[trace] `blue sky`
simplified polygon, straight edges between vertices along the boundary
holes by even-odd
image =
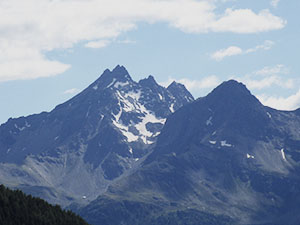
[[[2,0],[0,4],[0,110],[0,124],[12,117],[17,117],[51,110],[57,105],[69,99],[96,79],[107,68],[112,69],[118,64],[125,66],[134,80],[138,80],[152,74],[161,85],[167,85],[174,80],[184,83],[195,97],[204,96],[223,81],[233,78],[243,82],[263,103],[274,108],[285,110],[292,110],[300,107],[300,89],[299,40],[300,36],[299,19],[300,0],[141,0]]]

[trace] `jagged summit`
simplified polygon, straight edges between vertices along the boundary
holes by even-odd
[[[181,143],[197,142],[201,140],[205,143],[219,143],[219,147],[226,146],[228,142],[232,146],[237,144],[236,138],[240,135],[259,140],[270,136],[272,117],[268,109],[259,102],[250,92],[245,85],[234,80],[229,80],[221,84],[205,97],[199,99],[182,108],[169,117],[163,131],[168,131],[160,135],[157,142],[158,147],[162,140],[171,139],[174,145],[172,148],[162,148],[158,151],[166,152],[166,149],[174,152],[177,147],[179,153],[185,149]],[[189,130],[185,129],[189,126]],[[174,87],[179,85],[172,85]]]
[[[257,98],[253,95],[251,93],[243,83],[238,82],[234,80],[230,80],[224,82],[217,87],[210,93],[204,98],[206,103],[211,109],[215,109],[219,111],[234,111],[239,112],[243,111],[243,113],[248,111],[246,109],[250,110],[255,109],[262,108],[263,106]]]
[[[235,80],[229,80],[224,82],[214,89],[208,96],[213,96],[224,99],[227,98],[246,98],[248,97],[253,98],[254,97],[244,84]]]
[[[104,89],[116,83],[116,82],[125,83],[132,83],[133,81],[131,77],[128,72],[124,66],[117,65],[112,71],[108,69],[105,70],[96,81],[89,86],[89,88],[92,88],[96,90],[99,88],[102,89]]]
[[[182,85],[182,84],[179,83],[175,81],[174,81],[166,88],[171,88]]]
[[[112,217],[106,216],[111,209],[116,209],[113,215],[120,215],[125,212],[118,221],[127,224],[200,224],[228,224],[235,225],[240,224],[279,225],[288,224],[299,225],[300,182],[300,120],[299,111],[288,112],[271,109],[260,104],[257,100],[243,84],[231,80],[223,83],[207,96],[199,99],[183,107],[169,116],[153,150],[145,160],[140,168],[122,180],[116,185],[112,185],[107,192],[84,209],[85,218],[90,218],[97,213],[97,222],[91,221],[94,225],[111,224]],[[195,216],[196,211],[224,216],[207,221],[205,217]],[[176,212],[176,216],[171,219],[171,211]],[[139,222],[131,221],[130,218],[138,219]],[[186,210],[184,215],[180,210]],[[153,213],[153,208],[158,211]],[[156,221],[151,223],[147,221]]]
[[[224,82],[217,87],[215,88],[213,92],[231,92],[233,94],[240,94],[251,95],[250,91],[247,88],[244,84],[235,80],[229,80]]]
[[[53,203],[66,204],[74,198],[82,202],[82,195],[91,200],[95,198],[97,194],[104,190],[111,181],[121,176],[140,162],[139,160],[147,154],[160,133],[167,117],[181,107],[191,101],[189,97],[181,96],[178,92],[178,98],[165,88],[156,83],[152,75],[138,83],[133,81],[125,67],[118,65],[112,70],[107,69],[98,79],[83,91],[66,102],[58,106],[52,111],[27,117],[12,119],[0,126],[0,181],[6,184],[29,185],[28,190],[33,186],[38,186],[44,190],[50,189],[61,194],[61,186],[65,197],[70,197],[68,201],[55,195],[41,194]],[[15,174],[14,181],[11,181],[11,174]]]
[[[148,87],[159,86],[159,85],[156,81],[154,77],[151,75],[150,74],[147,78],[143,79],[142,78],[139,82],[139,84],[145,87]]]
[[[185,98],[183,99],[186,99],[193,102],[194,98],[186,88],[183,84],[178,83],[174,81],[167,87],[167,90],[175,96],[180,98],[180,96]]]
[[[124,78],[132,80],[131,79],[131,78],[127,70],[124,66],[117,65],[112,71],[111,74],[113,77],[122,79]]]

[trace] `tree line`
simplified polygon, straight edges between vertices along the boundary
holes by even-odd
[[[24,194],[21,190],[11,190],[7,188],[3,185],[0,185],[0,224],[11,225],[89,225],[83,219],[74,213],[70,211],[63,210],[58,204],[54,206],[39,198]]]

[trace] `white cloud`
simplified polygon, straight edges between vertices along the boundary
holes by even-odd
[[[211,29],[218,32],[222,31],[223,32],[247,33],[252,33],[261,32],[279,29],[283,28],[287,22],[280,18],[275,16],[271,14],[269,10],[262,10],[257,14],[249,9],[237,9],[235,10],[231,9],[227,9],[222,17],[215,21],[211,25]]]
[[[71,66],[57,61],[47,59],[38,49],[32,48],[23,43],[19,41],[11,42],[13,41],[4,40],[0,37],[0,53],[1,51],[0,60],[0,82],[21,79],[34,79],[40,77],[47,77],[55,75],[64,72]]]
[[[106,44],[98,40],[114,40],[122,33],[137,28],[137,24],[141,22],[152,23],[162,22],[186,32],[198,33],[205,32],[220,32],[255,33],[284,28],[286,22],[282,18],[272,15],[267,9],[257,13],[249,9],[227,9],[224,14],[219,15],[216,13],[217,5],[216,1],[206,0],[121,0],[28,0],[24,1],[16,0],[2,0],[0,4],[0,43],[2,43],[0,47],[1,56],[0,63],[0,81],[19,79],[30,79],[40,77],[53,76],[63,72],[70,67],[60,62],[49,60],[44,54],[55,49],[71,49],[75,44],[87,42],[86,47],[102,47]],[[24,50],[31,53],[22,58],[17,55],[25,56]],[[7,69],[13,65],[13,69]]]
[[[265,44],[259,45],[255,46],[257,47],[251,48],[246,50],[245,53],[250,53],[255,52],[259,50],[270,50],[275,43],[273,41],[267,40],[263,43]]]
[[[246,78],[238,79],[241,81],[246,84],[247,87],[251,89],[262,89],[275,86],[283,88],[290,89],[294,87],[294,80],[292,79],[285,79],[277,75],[273,75],[271,76],[265,77],[261,79],[252,79]]]
[[[285,98],[283,97],[278,97],[263,95],[258,95],[257,97],[264,105],[280,110],[294,110],[300,107],[300,89],[298,92],[292,95]]]
[[[123,39],[125,40],[120,40],[116,41],[117,43],[122,44],[135,44],[136,42],[136,41],[128,39]]]
[[[232,46],[228,47],[229,48],[219,50],[212,54],[211,57],[212,58],[218,61],[220,61],[224,58],[230,56],[239,55],[243,53],[243,50],[240,48],[236,46]]]
[[[272,67],[267,66],[260,70],[254,72],[255,74],[260,75],[266,76],[267,75],[273,75],[284,74],[288,74],[289,71],[287,67],[281,64],[277,64],[279,65],[276,65]]]
[[[103,48],[109,45],[111,42],[107,40],[99,40],[97,41],[92,41],[85,44],[85,47],[92,48]]]
[[[211,75],[198,80],[192,80],[188,78],[176,79],[169,77],[167,81],[163,82],[160,82],[161,85],[166,87],[174,81],[178,82],[179,83],[184,84],[187,89],[191,91],[194,90],[205,89],[209,88],[213,88],[220,84],[221,82],[217,76],[213,75]]]
[[[232,78],[244,83],[250,89],[255,89],[262,90],[262,89],[276,86],[281,88],[290,89],[294,88],[297,82],[295,79],[289,78],[286,76],[288,73],[288,68],[281,64],[279,64],[272,67],[264,67],[264,68],[257,71],[255,71],[242,77],[232,77]]]
[[[259,50],[270,50],[275,43],[273,41],[267,40],[262,45],[258,45],[253,48],[248,49],[244,50],[239,47],[235,46],[231,46],[225,49],[222,49],[217,51],[212,54],[211,53],[211,58],[217,61],[221,61],[222,60],[226,57],[237,55],[247,54],[255,52]]]
[[[66,90],[62,93],[67,94],[75,94],[80,92],[80,90],[76,88],[73,88]]]
[[[280,0],[271,0],[270,4],[275,8],[277,8],[278,4],[279,4]]]

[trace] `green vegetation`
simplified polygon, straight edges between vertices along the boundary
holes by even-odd
[[[84,220],[72,212],[63,210],[58,205],[54,206],[50,205],[45,201],[41,199],[33,197],[30,195],[26,195],[20,190],[13,191],[7,188],[0,184],[0,223],[7,225],[89,225]]]

